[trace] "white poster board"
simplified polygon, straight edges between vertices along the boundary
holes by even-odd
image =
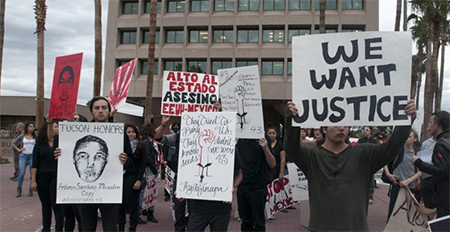
[[[181,124],[177,182],[176,187],[177,197],[182,197],[188,199],[199,199],[221,201],[232,201],[232,193],[234,170],[235,142],[235,113],[231,112],[184,112],[181,117]]]
[[[236,112],[236,130],[237,138],[259,139],[264,137],[264,128],[260,82],[258,66],[249,66],[245,67],[225,69],[218,70],[218,74],[220,82],[220,94],[222,109],[224,111]]]
[[[293,200],[293,192],[291,188],[289,175],[285,177],[281,183],[277,178],[267,185],[268,193],[267,199],[265,209],[266,207],[266,214],[268,219],[272,217],[276,213],[282,210],[295,205],[299,204],[301,202]]]
[[[305,175],[298,167],[295,163],[288,163],[287,166],[289,174],[289,178],[290,182],[289,183],[292,190],[292,196],[294,200],[294,201],[298,201],[300,202],[305,200],[309,200],[308,185],[308,181]]]
[[[298,109],[299,116],[294,120],[293,125],[305,127],[332,126],[338,124],[342,126],[393,125],[410,125],[411,121],[403,111],[409,98],[411,73],[412,40],[410,32],[352,32],[350,33],[341,33],[301,36],[293,37],[292,80],[293,100]]]
[[[123,152],[124,130],[124,125],[121,123],[91,123],[69,122],[60,122],[59,127],[59,146],[61,149],[61,154],[58,159],[57,190],[57,196],[56,203],[65,204],[74,204],[81,203],[85,204],[96,203],[122,203],[122,197],[123,166],[119,159],[119,154]]]
[[[214,112],[218,110],[213,105],[218,99],[219,89],[217,77],[215,75],[184,72],[164,71],[162,95],[161,114],[166,115],[180,116],[184,112]]]

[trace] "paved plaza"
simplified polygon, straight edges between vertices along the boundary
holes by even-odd
[[[1,197],[0,208],[1,212],[0,225],[0,231],[40,231],[41,227],[41,209],[39,199],[36,192],[32,197],[27,197],[30,176],[28,170],[24,179],[24,189],[22,197],[18,198],[15,197],[17,184],[9,179],[12,175],[13,171],[13,164],[0,164],[0,189]],[[374,203],[369,206],[368,222],[371,231],[383,231],[387,215],[389,199],[387,196],[388,186],[384,185],[379,185],[379,189],[375,189]],[[170,207],[170,203],[164,201],[163,190],[163,180],[159,184],[159,196],[155,211],[155,216],[159,221],[159,223],[153,223],[149,222],[143,225],[138,225],[137,231],[173,231],[173,224]],[[275,215],[276,219],[274,223],[266,223],[266,231],[308,231],[305,227],[300,224],[300,213],[306,214],[309,212],[301,212],[300,205],[297,205],[295,210],[291,210],[287,213],[279,213]],[[233,213],[228,231],[240,231],[240,223],[234,220]],[[98,231],[101,231],[101,221],[99,220],[98,227]],[[13,157],[6,157],[11,161]],[[232,206],[235,207],[235,201]]]

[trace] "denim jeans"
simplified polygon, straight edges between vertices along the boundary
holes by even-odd
[[[31,176],[32,159],[33,155],[31,154],[27,154],[21,153],[19,159],[19,172],[18,183],[17,187],[22,187],[23,179],[25,175],[27,163],[29,163],[29,167],[30,173]],[[31,185],[31,180],[30,183]]]

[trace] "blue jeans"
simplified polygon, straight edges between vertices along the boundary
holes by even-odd
[[[18,183],[17,187],[22,187],[23,179],[25,175],[27,163],[28,161],[29,165],[30,174],[31,176],[32,159],[33,155],[31,154],[27,154],[21,153],[19,157],[19,172]],[[31,180],[30,183],[31,185]]]

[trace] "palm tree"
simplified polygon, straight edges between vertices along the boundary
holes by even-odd
[[[152,111],[152,107],[153,79],[154,62],[155,52],[155,42],[156,28],[157,6],[157,0],[151,0],[150,11],[150,15],[149,36],[148,55],[147,78],[147,82],[146,97],[145,104],[144,123],[151,123]]]
[[[5,14],[6,0],[0,0],[0,94],[1,92],[1,82],[2,64],[3,51],[4,39],[4,24]]]
[[[94,84],[93,95],[96,96],[100,96],[101,88],[101,83],[102,63],[102,36],[101,31],[102,27],[101,16],[102,11],[101,0],[95,0],[95,57],[94,78]]]
[[[326,33],[325,22],[325,16],[326,4],[326,0],[320,0],[319,16],[319,20],[320,24],[319,26],[320,34],[322,34]]]
[[[396,8],[396,12],[395,23],[394,31],[399,31],[400,25],[401,14],[402,6],[402,0],[397,0]]]
[[[417,54],[417,62],[413,62],[413,74],[416,73],[417,79],[416,84],[417,82],[417,88],[411,91],[411,98],[415,97],[416,107],[419,108],[420,101],[420,96],[419,92],[421,87],[423,71],[426,70],[424,63],[426,63],[426,58],[423,57],[428,53],[423,50],[427,48],[426,23],[422,17],[415,14],[411,14],[408,18],[408,22],[414,20],[414,25],[410,28],[413,38],[416,42],[418,51]]]
[[[46,0],[35,0],[35,4],[36,4],[34,8],[35,12],[35,17],[37,25],[36,29],[35,34],[37,34],[37,98],[36,119],[36,124],[37,128],[40,128],[43,122],[44,110],[44,37],[46,17],[46,12],[47,8],[46,4]]]

